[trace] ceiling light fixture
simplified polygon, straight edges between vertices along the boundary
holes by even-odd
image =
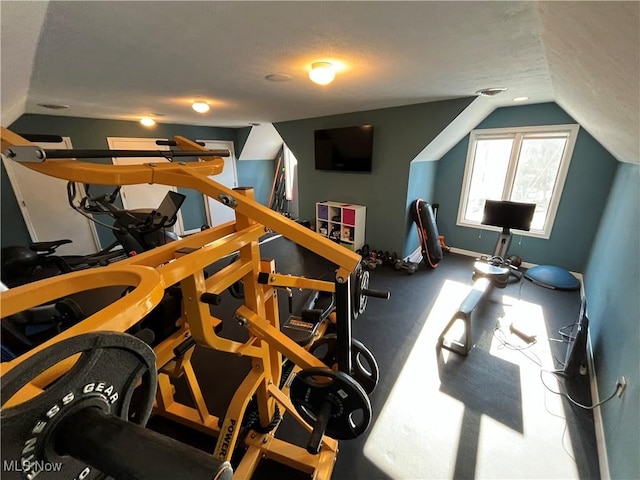
[[[144,126],[147,127],[151,127],[155,125],[156,123],[154,119],[150,117],[143,117],[140,119],[140,123]]]
[[[293,79],[293,76],[287,73],[272,73],[274,74],[269,74],[265,76],[265,79],[269,81],[276,82],[284,82],[289,81]]]
[[[335,71],[334,67],[331,63],[327,62],[316,62],[311,65],[311,69],[309,73],[309,78],[315,83],[321,85],[326,85],[330,83],[334,80],[335,76]]]
[[[492,88],[487,88],[476,91],[475,94],[480,96],[489,97],[495,96],[508,90],[508,88],[504,87],[490,87]]]
[[[208,102],[204,101],[193,101],[192,106],[193,110],[199,113],[205,113],[209,111],[210,109]]]
[[[525,101],[529,99],[529,97],[525,96],[519,96],[521,97],[517,97],[513,98],[513,101],[516,102],[521,102]]]
[[[56,110],[68,109],[69,105],[58,104],[46,103],[38,103],[37,105],[41,107],[49,109]]]

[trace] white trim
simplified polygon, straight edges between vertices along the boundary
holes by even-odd
[[[601,406],[597,406],[592,410],[597,449],[601,480],[611,480],[610,473],[604,428],[604,424],[602,416]],[[588,370],[590,381],[590,389],[592,400],[592,405],[600,404],[600,399],[595,368],[595,364],[591,339],[591,331],[588,327],[587,332],[587,352]],[[585,299],[584,278],[580,274],[581,299]],[[587,306],[587,317],[588,315],[588,304]]]
[[[604,429],[604,425],[602,416],[601,407],[598,406],[593,409],[594,426],[600,471],[600,476],[601,480],[610,480],[610,474]],[[587,351],[588,369],[590,377],[590,387],[592,399],[592,404],[599,404],[600,400],[595,369],[595,363],[593,357],[593,353],[590,332],[588,328],[587,335]]]
[[[220,144],[225,145],[221,148],[227,148],[230,153],[229,160],[230,158],[233,175],[233,185],[227,185],[223,184],[214,176],[208,177],[222,185],[232,189],[238,187],[238,182],[237,167],[236,163],[238,160],[235,155],[234,144],[233,140],[214,140],[210,139],[206,140],[200,139],[196,139],[197,142],[205,143],[205,148],[210,149],[216,149],[220,147],[212,144]],[[202,198],[204,203],[206,222],[209,226],[213,227],[227,222],[219,222],[217,223],[213,222],[212,213],[208,195],[202,194]],[[217,199],[211,198],[211,201],[218,201]]]
[[[551,235],[572,157],[580,126],[576,124],[563,124],[561,125],[551,125],[524,127],[515,127],[488,129],[477,129],[470,132],[462,186],[456,222],[457,226],[472,228],[480,228],[493,231],[501,231],[500,228],[484,225],[479,222],[470,221],[464,218],[468,200],[468,196],[478,140],[486,139],[513,138],[513,143],[502,193],[502,199],[509,199],[517,168],[523,137],[532,138],[538,137],[543,138],[566,135],[566,141],[555,182],[543,228],[539,230],[525,231],[514,230],[517,234],[530,237],[549,239]]]
[[[404,258],[404,261],[408,261],[416,263],[420,263],[423,260],[421,247],[419,244],[418,247],[408,256]]]
[[[470,257],[478,258],[482,256],[486,256],[489,254],[462,249],[455,247],[450,247],[450,252]],[[577,278],[580,283],[581,293],[583,290],[583,274],[579,272],[568,271]],[[526,268],[531,268],[537,266],[539,264],[522,261],[522,266]]]

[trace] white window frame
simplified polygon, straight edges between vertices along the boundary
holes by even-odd
[[[580,125],[574,124],[486,129],[479,129],[471,131],[469,142],[457,219],[457,226],[473,228],[481,228],[486,230],[501,231],[500,228],[481,224],[464,218],[471,181],[475,157],[476,145],[478,140],[505,138],[514,138],[506,179],[503,187],[502,200],[509,200],[516,170],[523,138],[531,138],[536,136],[547,137],[554,134],[561,135],[567,135],[567,140],[560,163],[547,215],[543,229],[527,231],[513,230],[519,235],[548,239],[552,231],[572,156]]]

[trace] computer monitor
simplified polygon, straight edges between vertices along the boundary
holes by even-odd
[[[536,204],[507,201],[499,201],[486,199],[485,203],[482,222],[483,225],[487,225],[501,227],[507,231],[510,229],[529,231],[535,210]]]
[[[572,377],[579,374],[584,375],[587,370],[587,348],[588,326],[588,318],[586,314],[586,301],[584,298],[581,302],[580,309],[576,321],[572,327],[571,332],[567,333],[569,340],[564,366],[562,372],[568,377]]]
[[[160,205],[155,211],[155,215],[160,218],[161,223],[165,217],[164,225],[168,227],[173,225],[177,219],[177,214],[186,197],[185,195],[172,191],[168,191]]]

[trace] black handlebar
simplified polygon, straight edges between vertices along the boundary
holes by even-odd
[[[371,297],[379,298],[387,300],[390,298],[390,292],[377,290],[369,289],[365,289],[367,288],[361,290],[361,294],[366,296]]]

